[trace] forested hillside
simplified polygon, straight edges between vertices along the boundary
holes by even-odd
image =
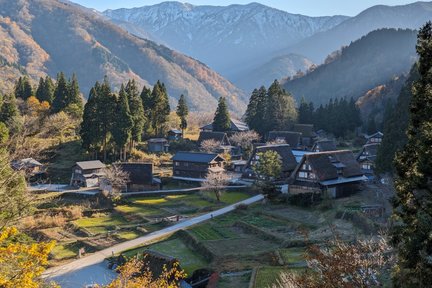
[[[304,96],[307,101],[311,101],[317,105],[326,103],[332,98],[352,97],[356,99],[363,95],[369,90],[387,82],[395,76],[407,73],[416,59],[415,51],[416,35],[415,31],[407,30],[383,29],[372,32],[344,48],[339,53],[333,53],[333,59],[327,58],[327,63],[320,66],[312,72],[303,77],[291,80],[284,83],[284,88],[293,94],[297,100]]]
[[[83,94],[87,96],[94,83],[107,75],[118,90],[120,84],[134,78],[139,84],[148,86],[160,80],[166,84],[172,107],[182,93],[186,95],[192,110],[206,111],[215,106],[220,96],[226,96],[231,110],[241,113],[246,105],[243,92],[205,65],[193,59],[147,40],[136,37],[107,21],[101,16],[91,11],[72,4],[52,0],[16,1],[0,0],[0,75],[4,76],[0,88],[10,91],[12,83],[21,75],[27,74],[35,81],[46,74],[54,77],[60,70],[69,75],[75,72],[81,84]]]

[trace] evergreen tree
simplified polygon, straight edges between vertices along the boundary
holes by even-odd
[[[313,109],[313,103],[307,103],[304,97],[302,97],[300,103],[298,111],[298,122],[301,124],[312,124],[313,122],[313,114],[314,110]]]
[[[213,131],[218,132],[225,132],[230,130],[231,124],[230,117],[227,106],[226,101],[224,97],[220,97],[219,100],[217,109],[214,116],[213,125]]]
[[[67,108],[70,105],[77,105],[82,111],[83,107],[83,101],[81,95],[78,81],[76,76],[75,73],[72,75],[72,79],[68,82],[68,96],[65,104]]]
[[[63,72],[60,72],[57,76],[56,87],[55,87],[53,103],[52,104],[52,111],[53,113],[57,113],[63,110],[68,106],[69,102],[69,90],[67,81]]]
[[[150,118],[152,122],[152,127],[155,132],[155,136],[160,136],[164,129],[170,113],[170,109],[168,95],[164,84],[159,81],[153,87],[152,95],[151,93],[153,107],[151,112],[151,116]]]
[[[265,115],[267,103],[267,91],[265,87],[261,86],[258,90],[256,89],[252,92],[245,116],[246,122],[249,126],[249,128],[257,132],[263,137],[266,131],[265,119]]]
[[[16,117],[20,114],[19,113],[15,96],[12,94],[6,94],[3,99],[3,104],[1,105],[0,112],[0,122],[2,122],[6,124],[11,123],[14,119]]]
[[[269,126],[268,127],[267,131],[276,130],[285,130],[289,129],[292,124],[296,122],[297,118],[297,111],[295,101],[291,94],[287,93],[281,86],[277,80],[275,80],[268,90],[268,102],[266,112],[266,119],[265,123]]]
[[[402,88],[398,98],[396,104],[389,103],[384,114],[384,127],[383,131],[384,135],[382,142],[378,150],[376,162],[376,172],[379,173],[394,172],[394,168],[393,161],[397,152],[401,150],[407,141],[406,131],[409,123],[409,107],[412,96],[412,84],[419,79],[418,65],[414,65],[412,68],[407,80]]]
[[[97,100],[98,100],[97,105],[96,117],[99,122],[101,126],[101,131],[103,154],[103,160],[106,161],[107,157],[107,147],[109,140],[110,133],[112,129],[114,123],[117,119],[115,114],[116,106],[116,97],[111,91],[110,85],[106,76],[102,85],[101,85],[97,94],[98,95]]]
[[[187,117],[189,113],[188,107],[185,98],[186,97],[182,94],[179,99],[176,111],[177,116],[180,118],[180,128],[182,129],[182,133],[184,136],[184,131],[187,127]]]
[[[100,87],[99,83],[97,82],[94,87],[91,88],[88,100],[84,107],[83,120],[81,124],[80,131],[80,135],[82,142],[82,147],[87,151],[95,151],[95,157],[93,158],[97,158],[97,152],[99,151],[101,142],[101,124],[97,118],[98,105],[99,101],[98,94]]]
[[[36,91],[36,98],[41,102],[45,101],[49,103],[51,106],[54,96],[54,91],[55,87],[53,83],[51,78],[48,76],[46,76],[45,79],[41,77],[39,81],[39,83],[38,87]]]
[[[144,132],[147,134],[153,134],[152,125],[153,121],[152,116],[152,109],[154,108],[154,104],[152,96],[152,90],[144,86],[140,95],[143,104],[144,112],[144,118],[146,119],[144,127]]]
[[[410,119],[407,131],[408,141],[402,151],[397,155],[395,163],[397,173],[396,186],[396,199],[394,203],[393,217],[396,221],[392,233],[392,240],[398,254],[398,265],[393,284],[397,287],[429,287],[432,282],[432,239],[431,235],[432,227],[432,135],[432,36],[432,23],[428,22],[419,30],[416,50],[419,55],[419,69],[420,79],[413,84],[413,93],[410,106]]]
[[[366,133],[369,135],[370,135],[377,132],[377,127],[375,119],[375,114],[374,116],[372,112],[368,117],[368,120],[366,129]]]
[[[136,80],[129,80],[124,90],[126,97],[127,95],[129,110],[130,108],[130,114],[132,117],[133,125],[131,133],[132,133],[130,140],[131,147],[132,149],[134,141],[138,142],[142,140],[141,139],[143,132],[146,119],[145,116],[144,109],[141,97],[135,81]]]
[[[112,128],[112,132],[113,139],[116,145],[119,149],[120,159],[122,160],[126,160],[126,145],[130,140],[133,135],[132,134],[135,125],[134,120],[130,113],[128,95],[123,85],[121,85],[118,98],[116,104],[115,113],[116,121],[113,122]],[[142,100],[139,98],[140,102]]]
[[[20,77],[15,85],[14,91],[15,95],[15,97],[20,98],[24,100],[26,100],[31,96],[33,96],[33,89],[27,76],[23,76],[25,77]]]

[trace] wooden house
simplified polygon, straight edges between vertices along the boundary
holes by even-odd
[[[380,144],[382,141],[384,135],[383,133],[378,131],[379,132],[373,133],[375,134],[365,136],[366,140],[367,140],[366,145],[371,144]]]
[[[363,173],[352,152],[347,150],[336,151],[305,154],[290,177],[289,194],[312,193],[326,193],[331,197],[340,197],[356,190],[359,183],[363,181],[367,180]]]
[[[271,131],[268,136],[268,140],[267,141],[274,144],[287,144],[293,149],[299,148],[301,144],[301,138],[302,134],[298,132],[288,131]]]
[[[312,151],[315,152],[323,152],[332,151],[336,151],[337,149],[335,141],[331,140],[321,140],[316,142],[315,142],[312,148]]]
[[[183,138],[183,134],[181,130],[176,129],[172,129],[168,131],[167,136],[168,140],[171,141],[178,141]]]
[[[360,152],[357,156],[357,160],[359,163],[363,172],[367,177],[372,178],[374,174],[375,162],[377,155],[378,149],[380,145],[380,143],[374,143],[372,144],[367,144],[363,146],[361,151]]]
[[[22,171],[25,173],[26,179],[30,182],[35,182],[39,180],[43,179],[47,176],[46,167],[38,161],[32,158],[24,158],[26,159],[16,160],[12,161],[11,166],[15,171]]]
[[[106,174],[102,170],[107,167],[99,160],[93,160],[95,161],[90,161],[76,162],[72,169],[72,175],[70,185],[78,187],[98,187],[100,183],[100,179]]]
[[[124,163],[116,164],[125,172],[129,174],[129,180],[127,184],[126,191],[131,192],[151,190],[156,190],[160,189],[160,180],[153,178],[153,163],[133,163],[127,162],[129,163]]]
[[[152,138],[147,141],[148,147],[148,152],[153,153],[167,153],[169,148],[169,144],[167,139],[163,138]]]
[[[198,181],[202,181],[206,178],[209,173],[220,173],[225,171],[225,159],[217,154],[212,153],[184,152],[178,152],[172,157],[173,165],[173,178],[179,180]]]
[[[312,147],[317,136],[315,132],[314,131],[314,125],[312,124],[294,124],[293,129],[294,133],[295,132],[301,133],[301,145],[306,148],[308,147],[310,148]]]
[[[247,124],[239,120],[234,119],[230,119],[230,127],[228,131],[225,131],[231,134],[236,132],[240,132],[249,131],[249,128]],[[213,130],[213,123],[211,123],[204,126],[200,127],[200,130],[204,132],[212,132]]]
[[[297,162],[291,148],[288,144],[272,144],[274,145],[257,146],[254,150],[250,158],[245,167],[243,175],[244,178],[256,179],[260,177],[260,176],[256,174],[253,168],[257,163],[259,159],[259,153],[263,153],[267,151],[274,151],[278,153],[280,157],[282,164],[282,170],[279,179],[287,179],[291,174],[297,166]]]

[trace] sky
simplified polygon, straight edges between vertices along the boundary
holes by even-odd
[[[181,0],[179,2],[185,2],[197,5],[215,5],[224,6],[232,4],[246,4],[252,2],[256,2],[292,13],[314,16],[341,15],[354,16],[366,9],[372,6],[381,4],[384,5],[402,5],[414,2],[414,0],[407,1],[401,0],[316,0],[187,0],[189,1]],[[72,1],[87,7],[96,9],[100,11],[108,9],[127,8],[138,7],[156,4],[164,1],[162,0],[72,0]]]

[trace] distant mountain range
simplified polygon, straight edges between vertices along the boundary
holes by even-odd
[[[385,28],[417,29],[432,17],[432,2],[420,2],[399,6],[374,6],[353,17],[340,16],[326,17],[314,17],[292,14],[256,3],[246,5],[214,6],[197,6],[175,2],[164,2],[156,5],[129,9],[106,10],[103,14],[132,33],[149,38],[202,61],[229,79],[235,84],[248,92],[253,88],[264,84],[269,85],[275,78],[279,79],[294,75],[298,70],[306,71],[310,62],[318,64],[323,63],[328,54],[345,46],[374,30]],[[292,54],[297,55],[292,62]]]
[[[289,13],[256,3],[245,5],[215,6],[197,6],[175,2],[164,2],[160,4],[129,9],[108,10],[102,13],[132,33],[136,33],[140,36],[146,37],[130,24],[138,28],[152,39],[200,60],[231,79],[236,79],[244,72],[246,68],[252,70],[266,62],[261,59],[317,33],[329,30],[349,18],[345,16],[319,17],[311,17]],[[296,71],[305,67],[301,66],[290,67],[282,73],[290,73],[291,70]]]
[[[128,33],[93,11],[71,3],[52,0],[22,0],[18,1],[0,0],[0,91],[9,92],[18,76],[28,74],[35,82],[41,76],[48,75],[55,77],[56,73],[62,71],[69,75],[76,72],[83,94],[86,96],[96,80],[102,80],[105,74],[116,87],[131,78],[135,79],[142,85],[153,85],[158,79],[164,82],[171,97],[170,101],[173,106],[180,95],[184,93],[192,111],[214,111],[219,96],[226,96],[231,110],[237,113],[243,113],[247,99],[245,94],[231,83],[199,61],[148,40],[142,39]]]
[[[302,97],[309,101],[313,101],[315,105],[325,104],[332,98],[352,97],[356,99],[366,94],[369,90],[381,85],[385,84],[395,77],[403,74],[407,74],[417,58],[415,48],[417,38],[415,31],[411,30],[381,29],[372,32],[347,46],[331,60],[326,64],[321,65],[312,72],[307,74],[303,77],[285,82],[283,85],[286,90],[291,92],[298,101]]]

